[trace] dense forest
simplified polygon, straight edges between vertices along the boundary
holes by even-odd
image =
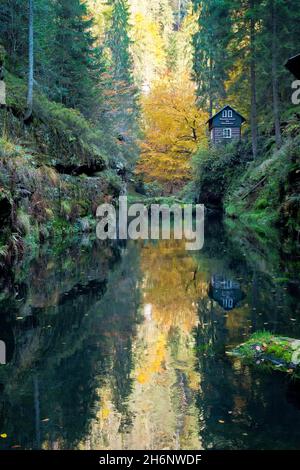
[[[7,364],[2,367],[0,350],[0,449],[117,449],[124,448],[199,449],[300,448],[299,381],[289,380],[295,369],[300,377],[300,342],[295,339],[298,357],[292,362],[288,343],[281,343],[282,335],[299,339],[300,143],[300,105],[292,102],[296,78],[285,66],[288,59],[300,53],[300,13],[296,0],[0,0],[0,346],[5,343]],[[205,243],[203,250],[189,254],[182,240],[128,241],[96,239],[97,209],[102,202],[117,205],[124,194],[130,203],[174,205],[206,205]],[[258,337],[263,351],[276,355],[269,376],[226,354],[240,344],[255,355]],[[242,121],[240,138],[214,143],[213,121],[225,111],[227,117],[235,115]],[[273,342],[273,333],[280,341],[280,358]],[[278,360],[289,355],[283,366]],[[242,342],[250,337],[250,347]]]
[[[212,207],[225,210],[229,216],[245,218],[262,232],[279,222],[297,235],[299,227],[299,202],[297,191],[299,108],[291,103],[293,78],[283,65],[296,52],[299,24],[293,1],[267,0],[262,2],[226,0],[188,1],[155,0],[151,1],[53,0],[2,0],[1,5],[1,70],[6,96],[1,111],[1,255],[5,257],[22,250],[22,238],[45,239],[58,230],[74,230],[70,223],[76,222],[78,230],[89,227],[97,206],[105,198],[128,192],[145,197],[176,197],[184,201],[198,201]],[[209,146],[207,119],[227,103],[246,117],[242,142],[217,148]],[[263,179],[263,184],[252,190]]]

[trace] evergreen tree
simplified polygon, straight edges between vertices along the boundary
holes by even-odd
[[[199,103],[206,109],[212,114],[225,98],[225,83],[228,77],[230,61],[230,57],[228,53],[228,47],[231,37],[231,28],[230,3],[226,0],[193,0],[194,7],[195,11],[199,11],[199,16],[198,20],[199,28],[193,38],[194,54],[194,74],[198,89]]]
[[[24,57],[27,57],[28,43],[28,4],[27,0],[0,0],[0,42],[7,54],[7,66],[12,70],[18,73],[23,73],[27,70],[26,61],[24,65]]]
[[[115,80],[122,80],[129,84],[132,84],[132,70],[133,64],[129,49],[131,42],[129,36],[129,21],[130,15],[128,5],[126,0],[116,0],[111,2],[112,4],[112,16],[110,28],[108,32],[107,43],[111,53],[111,57],[113,76]]]
[[[55,37],[53,54],[52,59],[53,68],[55,71],[54,97],[60,101],[65,105],[71,107],[78,108],[85,114],[89,114],[95,98],[95,92],[97,64],[97,54],[94,48],[94,40],[91,33],[92,20],[87,19],[87,5],[79,0],[69,0],[66,2],[63,0],[57,0],[55,7],[56,16],[55,19]]]
[[[122,145],[121,152],[127,161],[134,161],[137,155],[136,139],[138,132],[137,116],[138,118],[137,93],[133,78],[133,62],[130,50],[131,41],[129,34],[129,23],[130,15],[127,0],[115,0],[110,2],[111,6],[111,21],[107,29],[106,47],[109,51],[110,59],[109,64],[110,78],[104,85],[106,89],[106,94],[108,98],[106,105],[106,115],[110,120],[114,129],[114,132]]]

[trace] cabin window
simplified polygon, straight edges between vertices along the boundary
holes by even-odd
[[[223,138],[227,139],[231,139],[232,135],[232,130],[229,128],[225,128],[227,129],[223,129]]]
[[[232,118],[233,117],[233,113],[232,110],[228,110],[228,118]]]
[[[223,110],[222,115],[223,118],[227,118],[227,110]]]

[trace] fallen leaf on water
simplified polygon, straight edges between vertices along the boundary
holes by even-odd
[[[51,420],[48,418],[46,418],[41,421],[43,422],[48,422]]]
[[[7,438],[7,434],[6,433],[2,433],[0,436],[1,438],[6,439]]]
[[[219,420],[220,425],[221,424],[225,424],[225,421],[223,420]]]

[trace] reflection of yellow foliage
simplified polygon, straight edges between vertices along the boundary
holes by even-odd
[[[185,333],[190,333],[197,323],[197,301],[202,298],[207,296],[208,286],[205,275],[198,272],[196,262],[185,250],[185,241],[162,241],[156,246],[149,245],[142,250],[141,257],[141,264],[145,279],[145,303],[152,304],[153,313],[153,317],[162,330],[168,331],[172,328],[178,328]]]
[[[148,362],[143,364],[143,369],[137,371],[137,379],[139,383],[143,384],[147,383],[152,375],[160,372],[162,368],[162,364],[165,359],[166,353],[166,338],[163,334],[159,334],[159,335],[155,343],[149,348],[148,353]]]
[[[200,382],[200,378],[199,373],[194,370],[190,370],[188,373],[188,376],[189,386],[191,390],[198,391],[199,389]]]
[[[104,418],[104,420],[108,418],[110,414],[110,409],[108,408],[101,408],[101,416],[103,420]]]

